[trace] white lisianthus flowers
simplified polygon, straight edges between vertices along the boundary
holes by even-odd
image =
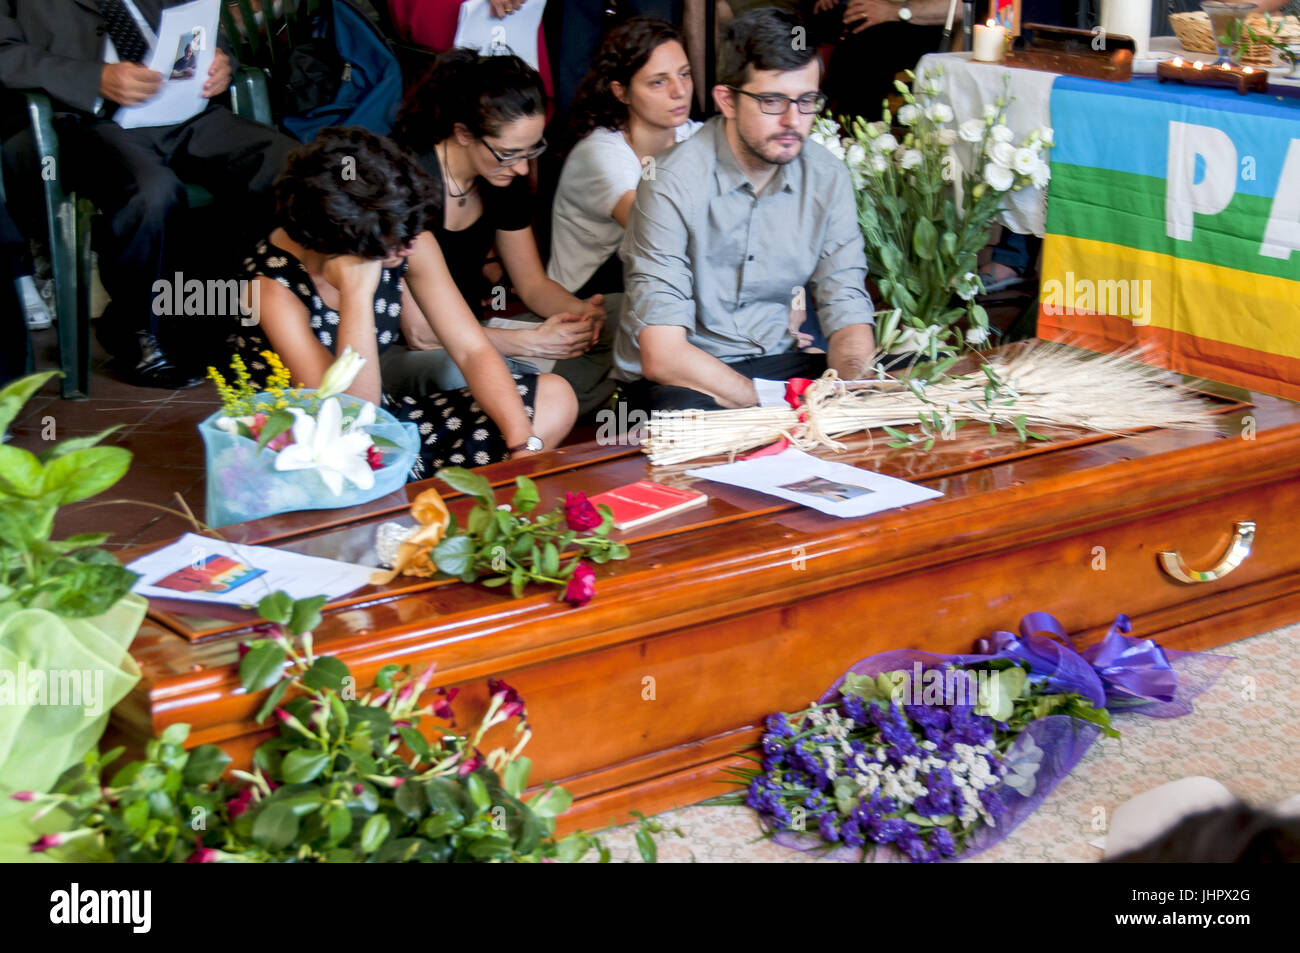
[[[884,155],[877,153],[870,157],[870,165],[873,170],[878,173],[885,172],[889,164]]]
[[[956,130],[950,129],[940,129],[937,134],[937,139],[941,146],[950,147],[958,141],[958,134]]]
[[[994,141],[1009,143],[1014,140],[1014,132],[1008,127],[1000,123],[992,127],[991,134]]]
[[[989,157],[994,163],[1011,169],[1016,153],[1015,147],[1008,142],[1000,141],[991,141],[986,150]]]
[[[946,123],[952,121],[954,114],[952,108],[944,103],[940,102],[932,105],[928,111],[929,118],[936,123]]]
[[[905,170],[909,170],[921,165],[924,160],[922,152],[916,149],[908,149],[903,152],[899,159],[900,166]]]
[[[900,125],[909,127],[914,124],[921,114],[920,108],[914,104],[905,104],[899,110],[896,117],[897,121]]]
[[[961,123],[958,128],[958,134],[963,141],[971,143],[976,143],[980,142],[984,135],[985,129],[985,123],[978,119],[970,119]]]
[[[1035,151],[1027,147],[1023,147],[1015,150],[1010,165],[1017,174],[1026,176],[1031,175],[1041,161]]]
[[[886,133],[881,135],[873,141],[873,145],[879,152],[886,153],[895,151],[899,145],[898,141],[891,133]]]
[[[1036,130],[1036,137],[1043,145],[1049,147],[1055,145],[1054,134],[1054,128],[1045,126]]]
[[[1015,176],[1009,167],[995,162],[990,162],[985,165],[984,172],[984,180],[988,186],[996,191],[1003,192],[1010,191],[1015,185]]]
[[[1050,164],[1046,161],[1040,160],[1038,164],[1030,173],[1032,185],[1036,188],[1040,189],[1046,187],[1050,180],[1051,176]]]
[[[979,327],[974,327],[969,330],[966,335],[966,342],[972,345],[979,345],[988,341],[989,337],[989,332],[987,328]]]

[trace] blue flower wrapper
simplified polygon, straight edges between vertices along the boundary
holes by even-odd
[[[223,415],[219,412],[200,422],[199,429],[204,442],[206,466],[206,523],[217,527],[292,511],[349,507],[380,498],[404,486],[419,451],[419,436],[416,424],[399,421],[382,408],[377,408],[375,422],[365,429],[373,436],[390,441],[397,446],[380,446],[384,465],[374,472],[375,484],[365,491],[348,482],[339,496],[332,493],[315,470],[275,470],[276,452],[266,447],[259,450],[254,439],[220,430],[215,423]],[[347,394],[336,398],[345,409],[358,408],[364,402]]]

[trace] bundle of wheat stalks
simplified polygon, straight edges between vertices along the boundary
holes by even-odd
[[[798,450],[845,449],[835,438],[875,428],[915,425],[937,412],[945,425],[943,436],[953,436],[950,424],[959,419],[1010,426],[1017,417],[1024,426],[1072,427],[1091,432],[1118,434],[1145,428],[1212,428],[1212,405],[1189,391],[1166,383],[1168,371],[1137,362],[1134,351],[1086,356],[1076,349],[1040,342],[1011,353],[990,355],[985,362],[1001,384],[989,401],[990,376],[982,372],[943,379],[919,388],[925,399],[898,380],[846,382],[830,371],[806,390],[803,407],[756,407],[731,410],[654,412],[641,445],[653,465],[670,465],[720,454],[739,454],[785,439]]]

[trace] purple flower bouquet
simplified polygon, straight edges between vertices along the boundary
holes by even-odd
[[[980,643],[978,655],[942,655],[911,650],[885,652],[857,663],[810,708],[792,715],[769,715],[755,767],[733,772],[743,789],[714,803],[743,803],[759,812],[765,828],[781,844],[843,860],[908,860],[925,862],[969,856],[998,843],[1034,811],[1103,733],[1117,737],[1110,715],[1124,710],[1161,718],[1190,713],[1190,701],[1211,685],[1231,661],[1228,657],[1160,649],[1153,641],[1128,638],[1130,620],[1121,614],[1103,640],[1080,653],[1058,621],[1046,613],[1031,613],[1021,620],[1019,636],[1003,631]]]

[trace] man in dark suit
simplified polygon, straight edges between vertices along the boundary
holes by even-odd
[[[113,303],[96,325],[98,336],[128,380],[139,385],[174,388],[198,383],[194,374],[170,361],[159,343],[163,317],[155,312],[156,281],[171,282],[184,238],[179,224],[187,205],[183,183],[201,184],[215,194],[223,226],[203,233],[205,255],[220,259],[240,252],[238,245],[269,225],[271,186],[294,142],[271,128],[236,116],[223,106],[211,102],[191,119],[172,125],[125,129],[110,119],[117,108],[149,102],[160,90],[165,77],[140,64],[149,57],[150,33],[158,28],[162,8],[175,5],[176,0],[0,0],[0,86],[9,89],[40,89],[53,99],[59,122],[64,176],[100,208],[105,229],[98,242],[101,277]],[[218,48],[201,92],[208,100],[225,92],[232,78],[232,63],[226,52]],[[25,135],[15,127],[14,142],[6,142],[7,160],[22,152]],[[40,195],[33,178],[27,193]]]

